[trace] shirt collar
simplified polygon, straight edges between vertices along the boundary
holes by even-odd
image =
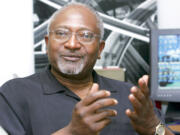
[[[41,83],[45,94],[54,94],[60,92],[64,92],[68,90],[68,88],[61,84],[55,77],[51,72],[50,69],[51,68],[49,65],[45,72],[41,73],[40,76]],[[93,69],[92,76],[93,74],[93,79],[94,83],[98,83],[99,84],[99,88],[102,89],[106,89],[110,91],[114,91],[115,90],[107,89],[107,88],[102,79],[104,77],[99,76]]]
[[[40,75],[41,83],[45,94],[53,94],[59,92],[63,92],[67,90],[67,88],[60,83],[54,76],[51,72],[50,70],[50,66],[49,65],[45,72],[42,72]]]

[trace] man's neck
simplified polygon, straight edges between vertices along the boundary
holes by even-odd
[[[54,70],[52,69],[51,68],[51,72],[61,84],[65,86],[77,95],[82,99],[85,97],[86,97],[90,90],[93,84],[93,79],[92,72],[89,72],[88,74],[80,76],[63,75],[62,75]]]

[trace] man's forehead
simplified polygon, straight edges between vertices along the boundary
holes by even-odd
[[[60,26],[64,26],[79,27],[86,28],[90,30],[95,29],[93,28],[97,28],[97,20],[96,16],[91,12],[93,11],[91,11],[85,7],[81,6],[81,8],[77,6],[80,6],[78,5],[73,5],[71,6],[70,6],[64,9],[59,13],[56,16],[53,22],[53,27],[56,28]]]
[[[65,23],[61,23],[61,24],[55,26],[54,28],[57,29],[61,28],[65,28],[69,29],[70,28],[75,28],[75,29],[77,28],[81,28],[82,31],[83,29],[86,30],[92,31],[92,28],[87,26],[87,25],[80,24],[74,23],[69,24]]]

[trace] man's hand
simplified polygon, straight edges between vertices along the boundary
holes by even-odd
[[[116,116],[117,114],[117,112],[115,110],[105,109],[105,107],[112,106],[117,104],[117,100],[116,100],[112,98],[107,98],[110,96],[110,92],[105,90],[100,90],[99,92],[99,88],[98,84],[93,84],[93,85],[89,93],[86,98],[77,103],[73,111],[72,115],[72,119],[68,126],[54,134],[52,135],[60,135],[62,132],[62,134],[71,135],[98,135],[101,130],[110,123],[110,118],[108,117]]]
[[[131,123],[134,129],[141,135],[154,135],[155,129],[155,128],[158,124],[160,120],[157,117],[154,111],[152,102],[149,97],[148,81],[148,77],[149,76],[145,75],[143,77],[139,79],[138,84],[139,84],[139,88],[134,86],[134,87],[131,88],[131,94],[129,95],[129,99],[132,104],[134,109],[133,111],[129,109],[126,110],[126,115],[131,119]]]
[[[100,90],[99,92],[99,86],[96,84],[94,84],[88,96],[78,103],[76,105],[73,111],[72,120],[70,124],[69,125],[70,128],[72,133],[75,135],[97,135],[106,125],[110,123],[110,121],[109,117],[114,116],[116,116],[117,112],[115,110],[103,109],[105,107],[111,106],[117,104],[117,100],[110,98],[106,98],[110,96],[110,92],[104,90]]]

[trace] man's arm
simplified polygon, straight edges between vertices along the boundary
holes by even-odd
[[[16,114],[13,110],[12,108],[1,92],[0,93],[0,124],[7,133],[8,131],[8,134],[15,135],[25,135],[25,131],[22,124],[18,118]]]
[[[135,86],[131,88],[131,94],[129,95],[129,99],[133,106],[134,110],[127,109],[126,111],[126,115],[130,118],[132,126],[136,130],[139,135],[155,135],[156,127],[160,122],[160,120],[156,115],[154,111],[154,107],[151,100],[149,96],[148,81],[148,77],[149,76],[145,75],[141,78],[138,80],[139,87],[135,87]],[[169,129],[165,127],[165,135],[174,135]]]
[[[117,114],[116,110],[106,109],[101,110],[101,109],[106,107],[116,105],[118,101],[112,98],[107,98],[110,96],[110,92],[109,92],[105,90],[100,90],[99,92],[99,87],[97,84],[93,84],[93,85],[90,92],[87,96],[87,97],[82,100],[76,104],[72,114],[72,119],[70,123],[64,128],[52,134],[53,135],[98,135],[100,131],[110,123],[110,118],[108,117],[116,116]]]

